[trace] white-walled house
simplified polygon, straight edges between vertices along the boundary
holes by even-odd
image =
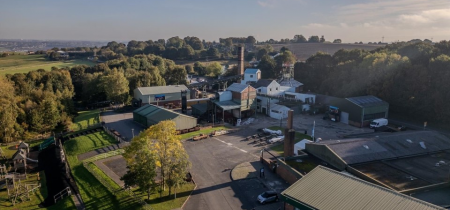
[[[267,95],[274,96],[283,94],[283,91],[281,91],[280,86],[275,80],[264,79],[260,79],[254,84],[251,85],[256,89],[257,89],[257,93]]]
[[[246,69],[244,73],[244,78],[245,79],[241,80],[241,84],[248,84],[254,82],[252,83],[256,83],[260,78],[261,80],[261,71],[258,69],[252,69],[248,68],[250,69]]]

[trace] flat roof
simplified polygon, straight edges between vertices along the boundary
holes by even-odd
[[[288,203],[296,203],[316,209],[326,210],[343,209],[349,210],[370,209],[403,210],[433,210],[439,209],[443,210],[443,208],[412,197],[379,186],[357,178],[340,173],[322,166],[318,166],[313,170],[292,185],[287,189],[281,193],[283,199]]]
[[[182,90],[188,90],[188,88],[184,85],[172,85],[168,86],[160,86],[144,87],[140,87],[136,89],[143,95],[161,94],[170,93],[181,93]]]
[[[436,152],[450,149],[450,139],[447,137],[439,133],[430,131],[404,131],[391,134],[375,133],[376,136],[367,138],[348,139],[336,140],[330,140],[313,143],[311,144],[326,145],[348,164],[353,164],[373,161],[415,155],[425,154],[431,152]]]

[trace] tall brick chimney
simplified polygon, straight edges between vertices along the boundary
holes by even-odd
[[[294,145],[295,135],[295,131],[293,128],[293,115],[294,111],[293,110],[289,110],[288,113],[287,123],[287,127],[284,132],[285,137],[284,138],[284,157],[290,157],[294,156]]]
[[[244,47],[241,46],[237,48],[238,50],[237,54],[238,56],[238,74],[243,75],[244,73]]]

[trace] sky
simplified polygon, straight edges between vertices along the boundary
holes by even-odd
[[[259,42],[271,39],[292,38],[297,34],[301,34],[308,38],[313,35],[324,36],[326,40],[341,39],[344,43],[385,41],[383,42],[406,41],[413,39],[450,40],[450,0],[226,0],[129,0],[125,1],[111,0],[74,0],[70,1],[44,0],[0,0],[0,39],[78,40],[107,41],[152,40],[163,38],[193,36],[210,41],[228,37],[246,37],[252,34]]]

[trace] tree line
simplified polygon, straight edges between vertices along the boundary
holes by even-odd
[[[5,142],[10,142],[19,139],[31,139],[40,134],[53,131],[58,125],[65,126],[71,124],[71,116],[75,111],[72,99],[74,95],[74,89],[69,71],[54,68],[52,71],[38,70],[27,73],[19,73],[0,78],[0,137]]]
[[[450,87],[450,41],[443,41],[433,44],[429,42],[398,42],[370,51],[357,49],[351,50],[340,50],[333,55],[319,52],[309,58],[303,63],[295,63],[295,78],[303,83],[308,90],[319,93],[340,97],[349,97],[365,95],[373,95],[389,102],[391,111],[422,120],[435,120],[441,122],[450,122]]]

